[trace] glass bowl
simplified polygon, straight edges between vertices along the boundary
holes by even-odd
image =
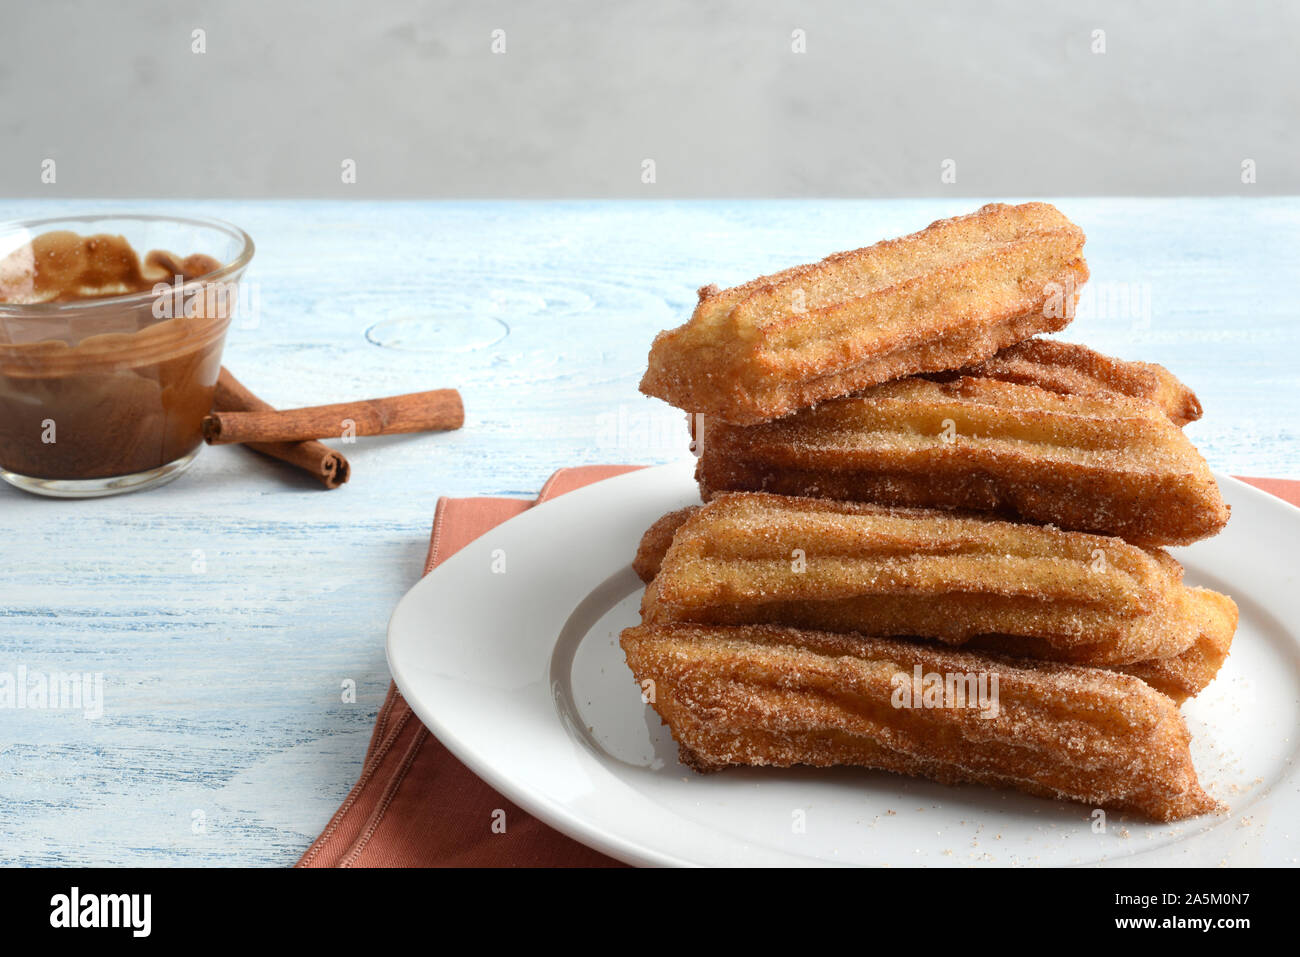
[[[194,459],[202,445],[201,422],[210,409],[226,334],[238,303],[238,283],[254,252],[253,241],[241,229],[218,220],[150,215],[94,215],[0,223],[0,477],[26,491],[58,497],[94,497],[153,487],[177,477]]]

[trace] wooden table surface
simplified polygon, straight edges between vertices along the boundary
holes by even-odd
[[[913,229],[974,207],[970,201],[532,202],[265,202],[113,203],[50,200],[0,203],[2,220],[122,209],[214,215],[244,226],[259,246],[247,279],[257,313],[235,320],[224,362],[266,400],[285,407],[444,387],[460,388],[468,413],[460,433],[359,440],[344,448],[354,468],[351,483],[331,493],[284,467],[235,447],[205,448],[190,472],[160,490],[91,501],[46,500],[1,486],[0,673],[102,672],[105,708],[97,720],[73,710],[0,710],[0,857],[7,864],[291,864],[325,823],[358,775],[371,724],[389,681],[383,651],[386,618],[419,573],[438,496],[533,495],[554,468],[582,463],[660,463],[687,455],[681,416],[635,389],[653,333],[687,318],[699,284],[725,284]],[[1057,204],[1086,231],[1093,280],[1078,318],[1064,336],[1119,356],[1163,362],[1198,391],[1207,416],[1187,430],[1216,469],[1235,474],[1300,477],[1300,199],[1065,199]],[[356,682],[356,703],[343,701],[346,682]]]

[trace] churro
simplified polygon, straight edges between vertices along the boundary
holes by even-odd
[[[680,408],[738,424],[751,424],[776,418],[822,401],[909,374],[952,369],[991,357],[997,351],[1036,334],[1059,330],[1070,322],[1079,290],[1089,275],[1082,253],[1084,233],[1048,203],[1030,203],[1018,206],[991,204],[972,214],[936,222],[923,231],[760,278],[734,288],[704,287],[690,321],[655,338],[641,389]]]
[[[1236,629],[1238,613],[1235,603],[1227,596],[1202,588],[1191,588],[1188,593],[1184,613],[1193,623],[1196,637],[1186,649],[1174,656],[1131,663],[1114,669],[1140,678],[1157,690],[1180,703],[1198,694],[1212,682],[1227,659]],[[643,582],[650,584],[660,570],[664,556],[671,545],[676,531],[701,506],[693,506],[671,512],[657,520],[643,536],[638,546],[633,567]]]
[[[1117,669],[1137,677],[1180,703],[1204,690],[1216,676],[1228,657],[1238,621],[1238,607],[1228,596],[1203,588],[1192,588],[1187,614],[1196,622],[1196,640],[1180,655],[1134,663]]]
[[[632,564],[633,569],[642,581],[648,583],[658,574],[664,555],[672,543],[675,532],[699,507],[691,506],[670,512],[659,519],[645,532],[640,542]]]
[[[1115,359],[1082,345],[1041,338],[1033,338],[1003,350],[987,360],[951,373],[936,373],[933,377],[943,379],[967,375],[1035,386],[1062,394],[1089,396],[1122,395],[1151,402],[1163,410],[1176,425],[1182,426],[1201,417],[1203,408],[1196,395],[1168,370],[1159,364]]]
[[[649,584],[657,575],[661,567],[664,556],[671,545],[677,529],[702,506],[688,506],[665,514],[648,528],[640,540],[631,566],[643,583]]]
[[[679,527],[642,604],[645,623],[684,621],[714,624],[769,623],[831,631],[915,637],[1038,658],[1114,667],[1183,653],[1198,639],[1199,620],[1179,564],[1160,549],[1143,549],[1115,538],[934,510],[910,509],[753,493],[727,493],[695,512]]]
[[[633,627],[622,631],[621,644],[635,679],[677,741],[683,762],[701,772],[736,765],[858,765],[951,783],[969,782],[1012,787],[1035,795],[1136,812],[1164,822],[1192,817],[1220,807],[1199,785],[1189,752],[1190,736],[1173,702],[1134,677],[1094,668],[1010,661],[909,642],[772,627],[669,624]]]
[[[773,422],[743,427],[707,419],[702,434],[697,475],[705,498],[719,491],[763,491],[904,506],[975,509],[1064,528],[1119,536],[1136,543],[1154,545],[1188,544],[1219,532],[1230,514],[1205,459],[1158,405],[1114,392],[1066,396],[1034,386],[968,375],[945,383],[914,377],[877,386],[851,397],[832,400]]]

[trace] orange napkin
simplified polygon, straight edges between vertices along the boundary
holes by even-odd
[[[555,831],[506,800],[463,765],[421,724],[392,683],[376,722],[360,778],[320,836],[299,860],[298,867],[529,866],[622,866],[615,861]],[[426,574],[450,555],[499,524],[527,510],[534,503],[506,498],[439,499],[425,569]],[[538,503],[599,480],[633,470],[636,466],[596,466],[558,470],[547,482],[538,497]],[[505,810],[505,834],[492,831],[493,815],[497,809]]]
[[[300,867],[521,866],[621,866],[617,862],[553,830],[507,801],[450,754],[423,726],[391,683],[375,726],[359,780],[322,833],[296,864]],[[438,501],[424,573],[485,532],[534,504],[507,498],[442,499]],[[548,480],[536,501],[541,502],[596,481],[634,470],[636,466],[595,466],[559,470]],[[1247,482],[1300,506],[1300,481],[1246,478]],[[499,809],[506,813],[506,833],[492,831],[493,813]]]

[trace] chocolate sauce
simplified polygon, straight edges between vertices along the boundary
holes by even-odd
[[[219,269],[219,261],[201,254],[181,258],[156,250],[141,259],[122,236],[45,232],[0,261],[0,303],[31,305],[31,310],[0,312],[0,466],[21,475],[45,479],[87,479],[136,474],[176,461],[201,445],[200,423],[210,408],[226,332],[233,309],[233,287],[221,288],[219,297],[201,279]]]

